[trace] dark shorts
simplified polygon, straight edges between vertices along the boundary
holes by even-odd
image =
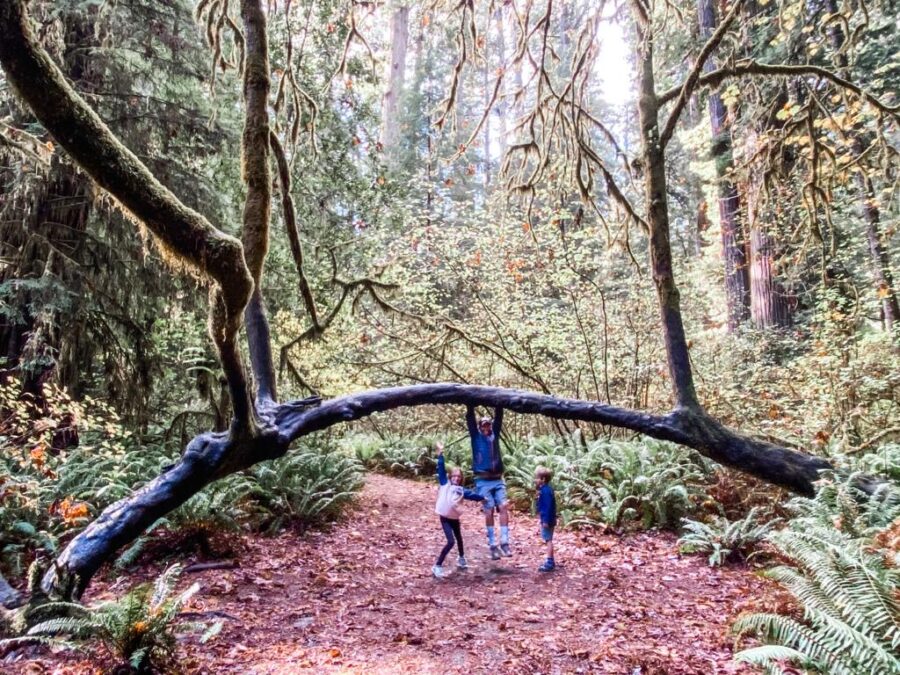
[[[555,526],[549,526],[542,525],[541,527],[540,536],[544,542],[548,542],[552,541],[554,532]]]

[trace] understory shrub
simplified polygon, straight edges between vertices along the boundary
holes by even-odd
[[[781,520],[775,519],[765,522],[760,522],[760,509],[754,506],[745,517],[737,520],[730,520],[723,516],[714,516],[707,522],[688,519],[682,519],[683,533],[678,542],[679,550],[683,553],[697,553],[708,555],[709,566],[720,566],[728,562],[739,560],[746,560],[756,545],[764,539]]]
[[[0,478],[0,571],[11,580],[21,579],[32,560],[49,558],[111,503],[126,497],[179,459],[161,433],[146,433],[140,439],[122,427],[114,411],[95,400],[74,401],[62,390],[47,385],[41,404],[19,396],[20,386],[14,380],[0,386]],[[119,557],[118,565],[132,564],[156,534],[248,528],[274,530],[289,521],[305,527],[335,517],[362,485],[362,463],[342,452],[327,438],[306,439],[284,458],[267,462],[214,483],[154,525]],[[77,439],[77,445],[59,442],[66,434]]]
[[[209,485],[166,517],[158,520],[117,559],[117,566],[126,566],[135,562],[153,537],[163,531],[211,533],[245,528],[274,532],[288,523],[306,528],[333,519],[351,502],[363,484],[363,466],[357,459],[348,456],[326,439],[311,439],[292,451],[285,457],[258,464],[245,471],[228,476]]]
[[[534,492],[534,470],[542,464],[554,472],[553,485],[556,492],[560,519],[565,524],[602,524],[616,528],[638,521],[643,527],[676,525],[681,517],[694,511],[712,472],[712,464],[693,450],[649,439],[634,441],[583,441],[577,436],[567,438],[542,437],[523,439],[503,439],[503,456],[510,499],[524,509],[530,506]],[[342,446],[371,470],[398,476],[431,478],[435,471],[434,447],[438,437],[419,437],[408,439],[389,436],[385,439],[372,435],[350,435],[341,440]],[[449,464],[461,466],[469,472],[470,454],[468,437],[448,441],[445,453]]]
[[[467,468],[471,461],[468,455],[468,437],[463,444],[457,440],[449,441],[439,436],[426,436],[406,437],[392,434],[381,436],[370,434],[354,434],[343,437],[340,443],[347,453],[357,458],[367,469],[392,476],[412,478],[429,477],[435,474],[436,470],[435,446],[438,441],[444,441],[447,446],[445,450],[446,461],[450,464]]]
[[[900,670],[900,575],[890,551],[879,545],[880,537],[900,516],[900,496],[895,486],[884,484],[870,497],[852,486],[857,475],[840,482],[830,479],[822,485],[814,498],[797,498],[789,504],[797,516],[786,529],[768,535],[768,540],[790,563],[768,570],[765,575],[781,583],[794,597],[802,613],[797,616],[763,613],[744,615],[734,625],[735,632],[755,634],[767,644],[738,652],[737,660],[762,666],[770,673],[783,673],[785,663],[817,673],[860,675],[872,673],[897,674]]]
[[[174,593],[181,567],[173,565],[163,572],[154,582],[139,585],[118,599],[89,606],[71,602],[47,602],[35,610],[47,618],[31,626],[22,636],[2,641],[4,647],[9,648],[37,641],[77,648],[90,640],[98,640],[119,665],[124,664],[139,673],[168,672],[174,664],[177,646],[175,630],[196,630],[202,627],[207,629],[200,640],[204,642],[220,631],[221,623],[215,623],[208,627],[195,623],[185,624],[176,622],[179,611],[199,589],[199,584],[195,583],[180,594]]]

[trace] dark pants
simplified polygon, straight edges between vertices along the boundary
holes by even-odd
[[[442,550],[437,560],[436,565],[441,566],[448,554],[456,543],[460,557],[464,556],[464,546],[461,533],[460,522],[458,519],[452,519],[440,516],[440,520],[443,531],[447,539],[447,543]]]

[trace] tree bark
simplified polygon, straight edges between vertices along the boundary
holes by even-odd
[[[758,329],[791,326],[792,316],[787,294],[775,271],[776,255],[776,240],[769,230],[765,218],[772,215],[772,208],[760,206],[758,197],[762,188],[758,172],[752,172],[745,193],[747,197],[746,203],[750,234],[750,256],[751,314],[753,326]],[[747,156],[753,156],[756,149],[756,139],[752,135],[746,142]]]
[[[409,33],[408,23],[409,15],[409,6],[398,6],[393,12],[391,18],[391,57],[388,75],[388,88],[384,94],[382,105],[382,145],[387,152],[394,149],[399,139],[399,104],[404,87]]]
[[[750,282],[745,239],[740,214],[740,199],[737,186],[728,174],[733,167],[733,158],[730,131],[726,125],[727,112],[720,95],[712,90],[708,96],[710,124],[713,139],[711,152],[716,170],[723,258],[725,271],[725,285],[727,309],[727,323],[729,332],[733,332],[750,317]],[[713,0],[698,0],[698,10],[701,38],[708,39],[716,28],[716,12]],[[716,70],[715,60],[710,57],[703,66],[703,71],[707,73]]]
[[[653,65],[653,35],[646,35],[642,41],[642,51],[640,55],[639,108],[644,174],[645,199],[649,231],[651,268],[656,289],[667,356],[668,367],[675,401],[679,408],[700,409],[695,389],[680,307],[680,295],[675,282],[671,255],[664,148],[660,142],[659,121],[659,105],[656,98]]]
[[[241,6],[244,40],[243,94],[245,106],[245,116],[241,148],[242,176],[248,192],[244,205],[241,238],[245,260],[253,279],[254,290],[245,310],[245,318],[251,367],[255,382],[257,405],[269,405],[277,399],[276,382],[269,327],[261,289],[262,276],[269,245],[269,226],[271,218],[271,184],[270,158],[271,154],[268,109],[270,86],[266,17],[259,0],[241,0]]]
[[[507,81],[503,82],[503,89],[497,102],[498,134],[499,153],[498,158],[498,166],[502,166],[505,159],[507,148],[507,128],[506,117],[510,108],[506,95],[508,88]],[[505,70],[507,65],[506,58],[506,34],[504,14],[504,5],[500,5],[495,12],[494,19],[496,25],[497,47],[499,58],[499,67]]]
[[[790,326],[792,317],[784,289],[777,279],[774,269],[775,251],[774,238],[766,231],[765,226],[752,221],[755,217],[751,216],[750,241],[751,271],[751,311],[753,325],[759,329]]]

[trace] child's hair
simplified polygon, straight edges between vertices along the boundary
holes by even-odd
[[[460,476],[461,482],[465,482],[465,474],[462,468],[458,466],[455,466],[450,468],[448,472],[448,477],[452,477],[453,475],[458,473]]]
[[[549,469],[543,466],[538,466],[535,472],[535,478],[541,480],[545,483],[549,483],[553,476],[553,472]]]

